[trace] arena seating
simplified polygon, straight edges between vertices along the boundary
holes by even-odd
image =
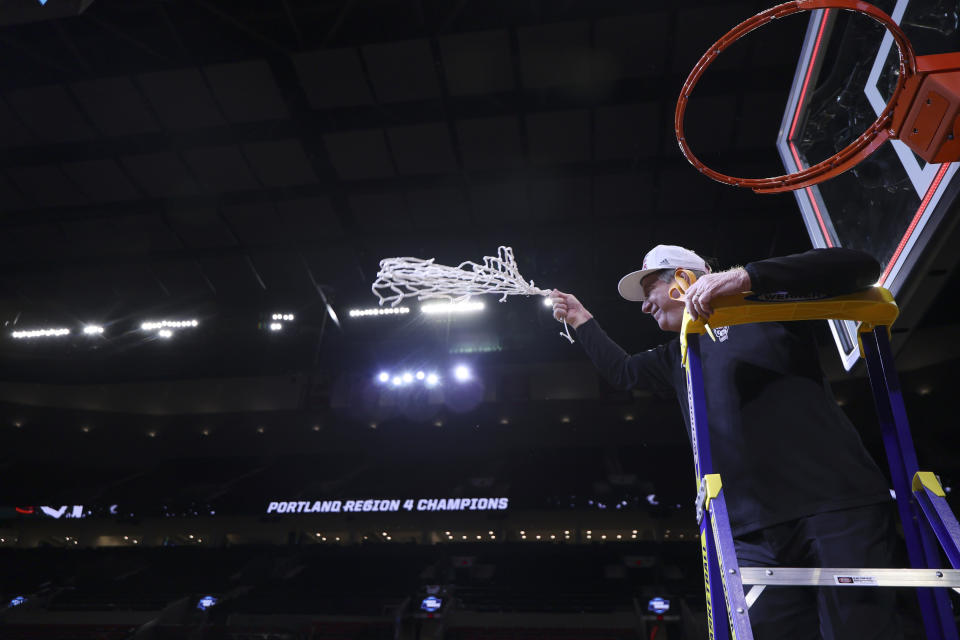
[[[637,640],[639,636],[636,631],[625,629],[580,629],[558,628],[502,628],[492,629],[463,627],[451,629],[446,633],[445,640]]]
[[[7,640],[127,640],[136,629],[136,625],[108,624],[55,624],[51,625],[35,624],[4,624],[0,629],[0,636]]]

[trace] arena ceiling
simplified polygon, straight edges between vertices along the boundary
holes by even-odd
[[[483,318],[431,324],[419,318],[350,320],[347,309],[375,305],[370,289],[381,257],[421,256],[452,264],[494,254],[498,245],[513,245],[523,274],[538,284],[575,292],[627,348],[644,348],[662,340],[659,330],[616,295],[616,282],[656,242],[680,243],[696,248],[725,266],[809,247],[792,195],[761,196],[713,183],[692,169],[678,151],[672,127],[675,98],[692,65],[718,36],[769,3],[592,1],[279,0],[275,1],[95,0],[80,16],[0,26],[0,50],[7,60],[0,82],[0,306],[7,329],[97,320],[108,328],[102,339],[28,345],[7,339],[0,341],[6,379],[79,380],[161,376],[273,373],[318,365],[336,370],[421,354],[493,349],[504,362],[549,362],[583,357],[556,337],[557,326],[536,300],[512,300],[499,307],[491,298]],[[798,16],[766,28],[725,53],[700,85],[688,111],[688,137],[702,158],[732,172],[758,176],[782,171],[773,146],[807,20]],[[158,346],[137,333],[140,321],[161,317],[197,317],[202,325],[192,337]],[[296,335],[268,336],[257,324],[277,309],[298,314]],[[340,314],[340,328],[328,321],[325,300]]]

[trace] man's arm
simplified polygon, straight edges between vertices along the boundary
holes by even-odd
[[[554,304],[554,317],[558,320],[564,320],[576,330],[578,341],[602,376],[613,386],[620,389],[640,388],[663,392],[674,392],[670,377],[670,352],[680,353],[673,342],[645,352],[629,355],[607,335],[590,313],[575,296],[554,290],[550,293]]]
[[[686,306],[695,320],[700,316],[708,317],[713,313],[712,300],[717,297],[752,291],[758,293],[788,292],[797,295],[821,295],[832,296],[853,292],[875,284],[881,273],[880,264],[869,254],[846,248],[811,249],[802,253],[756,261],[724,272],[702,276],[686,291]]]
[[[745,266],[755,293],[770,293],[784,291],[798,295],[807,294],[840,295],[853,292],[871,286],[877,282],[882,272],[879,262],[868,254],[847,248],[811,249],[802,253],[752,262]]]

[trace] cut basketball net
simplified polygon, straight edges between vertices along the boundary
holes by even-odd
[[[427,259],[408,257],[400,257],[381,260],[377,278],[372,287],[372,292],[378,297],[380,306],[387,302],[394,307],[406,298],[415,297],[419,300],[442,298],[455,302],[462,302],[476,295],[501,294],[500,302],[504,302],[509,295],[538,296],[549,296],[550,291],[535,286],[532,280],[527,282],[519,272],[511,247],[500,246],[496,256],[483,256],[483,265],[468,260],[455,267],[435,263],[433,258]],[[564,331],[559,334],[571,342],[575,342],[564,319]]]

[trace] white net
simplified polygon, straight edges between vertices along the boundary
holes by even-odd
[[[409,257],[388,258],[381,261],[376,281],[372,284],[372,291],[378,297],[380,305],[387,303],[394,307],[406,298],[414,297],[420,300],[440,298],[456,302],[466,301],[475,295],[500,294],[500,302],[504,302],[510,295],[529,295],[549,296],[550,290],[536,287],[533,281],[526,282],[519,272],[511,247],[499,246],[497,256],[484,256],[482,265],[468,260],[455,267],[435,263],[434,259],[425,259]],[[565,332],[560,334],[572,343],[573,339],[564,320]]]

